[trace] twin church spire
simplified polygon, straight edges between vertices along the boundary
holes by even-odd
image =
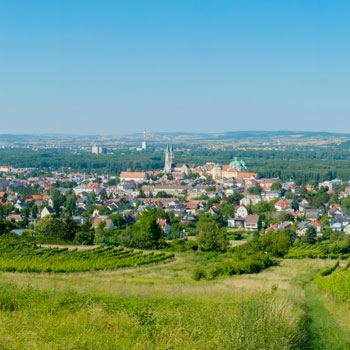
[[[167,147],[165,153],[165,163],[164,170],[165,174],[171,174],[172,172],[172,168],[174,161],[174,156],[173,145],[167,145]]]

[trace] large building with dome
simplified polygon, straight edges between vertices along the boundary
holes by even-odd
[[[248,170],[246,163],[242,160],[238,160],[236,156],[228,165],[215,164],[207,166],[207,173],[209,173],[214,179],[217,178],[221,179],[224,178],[230,179],[234,178],[238,178],[238,177],[243,175],[248,177],[253,176],[251,177],[255,177],[258,175],[255,173],[249,173]]]

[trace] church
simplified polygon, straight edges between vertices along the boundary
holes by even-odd
[[[174,154],[173,145],[167,145],[167,147],[165,153],[165,158],[164,173],[168,175],[170,175],[172,172],[174,160]]]

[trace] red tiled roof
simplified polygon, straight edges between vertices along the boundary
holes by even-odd
[[[144,178],[146,174],[145,172],[122,172],[120,176],[122,178]]]
[[[320,221],[316,220],[313,221],[312,222],[311,220],[310,225],[318,227],[321,227],[322,225],[322,223]]]

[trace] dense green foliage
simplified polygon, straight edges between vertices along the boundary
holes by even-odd
[[[125,246],[134,248],[147,249],[156,249],[164,246],[163,232],[157,222],[157,218],[154,211],[148,208],[139,216],[139,217],[137,222],[133,226],[121,231],[117,236],[120,243]]]
[[[251,255],[246,256],[245,258],[233,259],[219,263],[213,267],[210,271],[210,276],[214,277],[222,275],[237,275],[245,273],[257,273],[270,266],[274,263],[273,262],[270,257],[270,256],[261,252],[256,253]]]
[[[0,270],[5,271],[30,272],[80,272],[94,270],[110,270],[127,267],[152,263],[171,259],[174,255],[161,253],[156,254],[152,253],[145,254],[141,251],[126,250],[122,248],[107,247],[107,248],[100,247],[92,249],[82,250],[68,250],[68,248],[53,248],[39,249],[36,245],[24,242],[20,240],[2,236],[0,240]]]
[[[220,262],[213,266],[209,272],[209,277],[215,277],[221,275],[231,275],[247,273],[257,273],[274,264],[272,257],[280,257],[287,253],[291,244],[291,237],[290,232],[286,230],[287,231],[275,233],[269,232],[257,237],[255,237],[247,243],[232,249],[233,257]]]
[[[285,256],[285,258],[294,258],[298,259],[309,258],[334,259],[345,259],[349,258],[350,254],[348,253],[343,254],[341,253],[327,253],[327,245],[323,244],[319,244],[311,245],[307,244],[303,244],[298,246],[292,247],[289,251]]]
[[[211,218],[204,216],[202,216],[198,222],[196,227],[198,234],[198,244],[201,250],[206,251],[226,251],[229,242],[227,236],[225,228],[220,228],[219,224]]]
[[[315,277],[315,282],[320,288],[328,293],[340,298],[341,300],[346,301],[350,301],[350,278],[349,261],[343,269],[339,269],[339,261],[331,268],[323,271]]]

